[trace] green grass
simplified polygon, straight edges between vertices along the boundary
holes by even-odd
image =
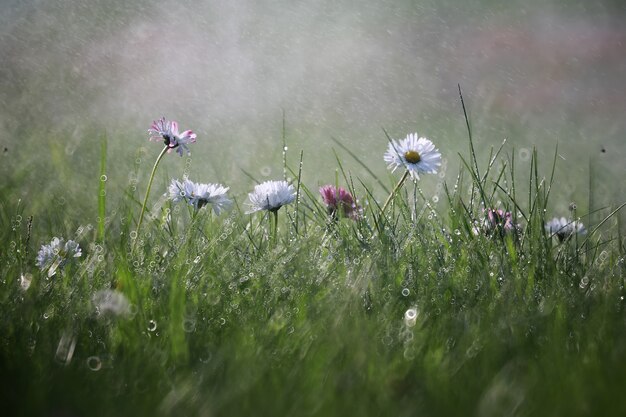
[[[589,225],[590,234],[559,244],[544,231],[553,177],[539,173],[537,152],[532,154],[525,179],[514,178],[520,164],[493,149],[485,165],[474,150],[470,134],[470,154],[460,156],[461,175],[441,193],[446,202],[435,211],[418,187],[407,181],[383,215],[380,208],[387,195],[364,185],[370,181],[390,190],[395,185],[380,178],[353,179],[349,169],[357,155],[337,156],[340,175],[327,181],[350,188],[365,209],[361,220],[329,221],[315,191],[300,181],[308,170],[285,165],[285,172],[295,177],[300,197],[297,203],[280,209],[277,240],[271,240],[269,215],[245,215],[241,201],[232,212],[217,218],[205,208],[193,217],[186,207],[162,201],[156,191],[151,197],[143,227],[133,240],[146,180],[114,195],[100,179],[93,202],[59,215],[57,207],[14,199],[19,178],[2,185],[0,244],[0,407],[10,415],[150,415],[179,416],[290,415],[335,416],[540,415],[545,416],[622,415],[626,414],[626,318],[624,310],[624,247],[610,207],[597,212],[603,224]],[[49,278],[34,265],[39,242],[31,237],[30,214],[39,239],[47,242],[56,235],[79,241],[84,256]],[[519,234],[473,232],[484,216],[483,208],[497,206],[511,210],[521,226]],[[92,301],[95,292],[115,288],[133,304],[127,316],[98,315]],[[62,152],[52,152],[53,165],[70,180]],[[99,175],[116,174],[105,169],[107,145],[103,139]],[[405,312],[413,307],[418,313],[414,324],[404,321]],[[22,289],[20,276],[33,280],[27,290]]]

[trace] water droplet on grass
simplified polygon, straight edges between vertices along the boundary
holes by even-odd
[[[153,332],[157,329],[157,324],[155,320],[150,320],[147,327],[148,331]]]
[[[73,355],[76,343],[76,339],[72,332],[68,330],[63,333],[60,340],[55,353],[55,360],[60,363],[67,366],[71,362]]]
[[[99,357],[97,356],[92,356],[87,359],[87,365],[90,370],[95,372],[99,371],[102,367],[102,363]]]
[[[206,352],[206,354],[202,356],[199,357],[199,361],[202,363],[207,363],[212,359],[212,355],[211,352]]]
[[[196,327],[196,320],[191,318],[187,318],[183,320],[183,330],[188,333],[192,333],[195,331]]]
[[[584,289],[586,288],[589,283],[589,278],[586,276],[584,276],[581,280],[579,284],[579,288]]]
[[[413,307],[414,308],[410,308],[405,312],[404,317],[405,324],[409,327],[413,327],[416,323],[417,317],[418,317],[418,313],[417,309]]]

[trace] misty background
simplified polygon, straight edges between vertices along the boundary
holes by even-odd
[[[49,193],[66,201],[80,199],[72,193],[88,185],[90,196],[97,190],[100,137],[106,132],[109,149],[109,183],[126,186],[133,161],[141,165],[138,187],[141,192],[160,146],[146,140],[151,121],[164,115],[198,134],[198,142],[192,148],[190,179],[200,182],[222,182],[232,187],[242,202],[253,183],[243,171],[261,180],[282,178],[282,139],[284,111],[289,164],[296,169],[300,150],[304,151],[303,181],[310,187],[335,181],[335,148],[347,169],[385,198],[375,181],[330,139],[334,137],[360,157],[382,180],[393,183],[382,159],[387,143],[382,127],[396,139],[414,131],[433,140],[447,160],[446,169],[440,177],[424,176],[422,182],[428,196],[437,193],[436,183],[453,182],[459,166],[459,152],[466,156],[468,144],[457,88],[461,84],[469,111],[479,157],[486,164],[489,148],[507,139],[504,154],[515,155],[522,182],[527,181],[530,150],[536,145],[544,175],[549,176],[556,143],[560,144],[553,203],[555,214],[565,215],[572,200],[586,213],[591,188],[596,207],[625,201],[626,117],[626,8],[621,1],[491,1],[487,0],[309,1],[90,0],[0,0],[0,145],[3,151],[0,172],[22,199],[34,193]],[[185,164],[174,155],[166,159],[155,190],[171,177],[181,177]]]

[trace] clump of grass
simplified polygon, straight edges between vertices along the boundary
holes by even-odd
[[[528,196],[517,197],[514,157],[501,157],[506,145],[491,151],[483,168],[474,147],[468,118],[470,157],[461,156],[462,171],[451,186],[445,185],[446,207],[436,211],[416,183],[396,190],[384,211],[378,200],[391,193],[366,187],[360,178],[355,181],[338,155],[339,176],[328,180],[360,200],[359,217],[332,216],[316,194],[302,183],[302,154],[297,172],[283,164],[295,179],[296,200],[270,229],[265,217],[245,214],[238,208],[219,218],[204,208],[190,213],[166,201],[148,217],[141,234],[133,241],[128,239],[139,204],[129,192],[115,210],[127,218],[95,229],[81,226],[72,237],[83,247],[84,259],[50,277],[36,270],[31,254],[37,242],[29,241],[29,229],[23,220],[28,207],[3,198],[0,208],[1,227],[0,370],[4,407],[14,415],[70,414],[83,415],[496,415],[519,414],[564,415],[619,415],[626,411],[621,391],[626,384],[623,247],[600,223],[582,241],[553,239],[545,230],[548,202],[554,178],[540,176],[536,151],[529,162]],[[510,213],[510,224],[489,220],[488,211]],[[98,215],[112,204],[98,204]],[[22,277],[31,281],[25,290]]]

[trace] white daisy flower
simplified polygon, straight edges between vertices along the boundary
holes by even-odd
[[[54,275],[59,267],[63,267],[69,259],[80,257],[82,253],[81,249],[77,242],[69,239],[66,243],[63,238],[54,237],[49,245],[42,245],[37,257],[37,266],[43,271],[47,269],[49,278]]]
[[[217,184],[209,184],[195,183],[187,179],[182,182],[173,179],[169,187],[169,191],[170,199],[176,203],[181,201],[185,201],[197,210],[208,204],[211,205],[216,215],[219,215],[221,212],[230,208],[233,202],[225,195],[230,188]]]
[[[245,213],[249,214],[261,210],[276,211],[284,205],[291,203],[295,200],[296,194],[293,185],[288,184],[287,181],[267,181],[260,184],[256,185],[253,192],[249,193],[249,198],[251,205],[251,209]]]
[[[556,217],[546,223],[545,228],[546,232],[550,234],[550,237],[555,236],[559,239],[560,242],[570,239],[574,234],[578,234],[583,235],[587,233],[587,231],[583,224],[579,221],[575,220],[569,220],[564,217],[558,218]]]
[[[161,119],[153,121],[151,128],[147,131],[150,135],[150,140],[163,140],[165,145],[170,148],[168,152],[172,149],[176,149],[176,151],[182,158],[183,154],[183,148],[189,155],[190,153],[187,144],[196,142],[197,135],[190,130],[183,131],[182,133],[179,133],[178,124],[176,121],[168,121],[164,116]]]
[[[92,298],[93,303],[96,310],[101,317],[108,316],[125,316],[130,314],[131,310],[131,305],[130,303],[124,294],[115,290],[105,289],[96,292]]]
[[[437,173],[437,169],[441,166],[441,155],[430,140],[422,137],[418,137],[417,133],[412,133],[402,140],[391,140],[389,144],[388,149],[384,156],[384,160],[388,163],[388,168],[394,172],[398,167],[405,167],[414,179],[419,179],[418,173]]]

